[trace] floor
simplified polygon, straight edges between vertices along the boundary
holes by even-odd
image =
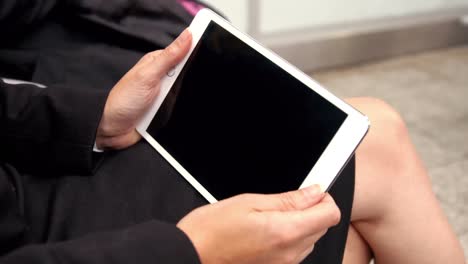
[[[468,261],[468,108],[468,46],[462,46],[443,50],[439,50],[356,66],[328,71],[313,73],[313,77],[340,97],[369,96],[381,98],[387,101],[401,113],[408,125],[411,136],[429,171],[433,183],[433,187],[450,221],[463,245]]]

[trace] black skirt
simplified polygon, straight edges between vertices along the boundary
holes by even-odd
[[[331,188],[329,192],[340,209],[341,213],[341,221],[337,226],[330,228],[325,236],[321,238],[315,246],[314,250],[311,255],[307,257],[303,263],[328,263],[326,264],[342,263],[343,256],[345,248],[350,221],[354,195],[355,173],[355,158],[353,157],[348,163],[339,176]]]
[[[31,242],[44,243],[74,239],[87,234],[105,231],[117,230],[130,227],[136,224],[156,219],[175,224],[184,216],[197,207],[206,204],[206,200],[174,169],[148,144],[143,140],[136,145],[123,151],[105,153],[98,167],[93,175],[74,175],[55,177],[24,176],[26,214],[31,225],[30,236]],[[344,251],[350,219],[354,188],[354,159],[352,159],[336,181],[330,191],[341,210],[342,218],[338,225],[330,229],[326,235],[320,239],[311,255],[303,263],[341,263]]]

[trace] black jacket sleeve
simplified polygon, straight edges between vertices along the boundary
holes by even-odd
[[[73,168],[77,170],[85,170],[91,168],[92,149],[98,124],[107,96],[107,92],[71,89],[64,87],[50,87],[43,89],[28,84],[12,85],[0,81],[0,259],[0,263],[48,264],[71,263],[79,264],[160,263],[200,263],[195,249],[188,237],[174,225],[155,220],[133,226],[123,230],[90,234],[84,237],[67,241],[44,244],[29,244],[28,233],[28,226],[23,215],[21,197],[14,183],[20,171],[30,170],[31,168],[53,170]]]
[[[13,85],[0,81],[0,160],[13,166],[23,172],[38,172],[43,171],[48,173],[63,172],[85,173],[91,171],[93,163],[93,147],[97,130],[108,93],[97,89],[83,89],[51,86],[47,88],[39,88],[33,85],[25,84]]]
[[[21,216],[21,211],[16,200],[14,189],[9,181],[14,170],[11,166],[0,163],[0,264],[62,264],[66,263],[83,264],[95,264],[162,263],[195,264],[199,263],[199,258],[196,251],[188,237],[174,225],[154,220],[121,230],[91,234],[78,239],[54,243],[26,245],[25,236],[27,230],[25,222]]]
[[[157,221],[153,221],[138,225],[127,229],[118,231],[89,235],[83,238],[59,243],[40,245],[32,245],[21,248],[1,258],[0,262],[6,264],[15,264],[19,263],[26,264],[61,264],[65,263],[84,264],[98,264],[159,263],[195,264],[200,263],[199,258],[195,250],[187,236],[179,229],[174,225],[164,223]]]

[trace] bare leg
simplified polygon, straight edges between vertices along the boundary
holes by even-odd
[[[350,236],[345,255],[345,263],[368,263],[369,251],[365,250],[366,246],[371,250],[378,264],[393,263],[423,263],[427,264],[436,263],[447,263],[460,264],[465,262],[462,248],[447,220],[433,192],[429,177],[410,140],[406,127],[399,114],[384,102],[376,99],[368,98],[355,98],[348,101],[352,105],[369,116],[371,123],[371,128],[367,137],[357,151],[356,160],[356,186]]]
[[[343,263],[362,264],[369,264],[372,257],[372,253],[367,243],[361,236],[351,223],[349,228],[347,241],[346,248],[344,256]]]

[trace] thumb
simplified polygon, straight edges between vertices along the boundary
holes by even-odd
[[[152,73],[159,78],[163,77],[166,73],[174,67],[185,57],[189,50],[191,46],[192,37],[191,33],[189,29],[185,29],[179,36],[179,37],[163,50],[157,56],[151,66],[151,68],[156,72]]]
[[[146,82],[152,82],[159,81],[163,77],[183,59],[190,49],[192,40],[192,35],[190,31],[186,28],[179,36],[179,37],[163,50],[159,50],[148,53],[138,62],[134,69],[139,73],[137,76],[139,80]]]
[[[255,208],[261,211],[293,211],[304,210],[317,204],[323,199],[324,195],[319,186],[320,185],[312,185],[312,186],[305,188],[293,191],[283,193],[279,194],[266,195],[266,199],[258,199],[257,206],[260,208]]]

